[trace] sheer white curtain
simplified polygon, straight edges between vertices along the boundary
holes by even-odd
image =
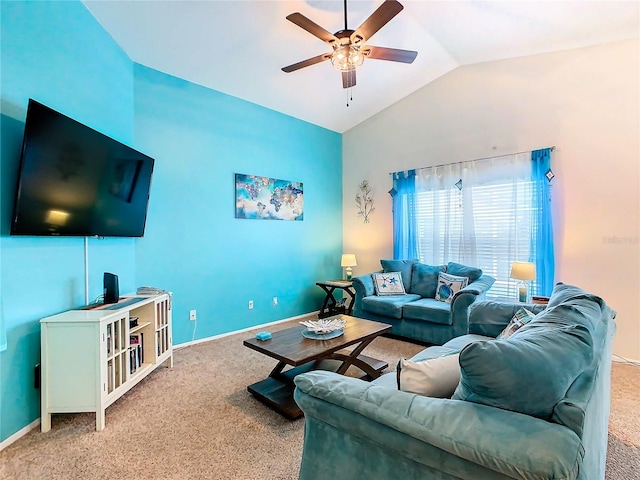
[[[510,295],[513,286],[509,280],[510,265],[514,260],[528,261],[530,248],[531,176],[531,152],[420,169],[416,173],[418,252],[419,259],[427,264],[438,265],[453,261],[482,268],[484,272],[499,280],[491,291],[499,295]]]

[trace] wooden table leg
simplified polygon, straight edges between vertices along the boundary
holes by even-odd
[[[269,377],[276,378],[280,377],[283,370],[287,364],[285,362],[279,361],[277,365],[274,368],[269,375]]]
[[[336,352],[324,358],[339,360],[343,362],[335,372],[344,376],[349,367],[353,365],[361,370],[372,379],[378,378],[381,374],[381,371],[389,365],[382,362],[378,368],[374,368],[372,365],[361,358],[359,358],[361,353],[374,339],[376,337],[362,341],[358,346],[351,351],[348,355],[340,352]]]
[[[322,306],[320,310],[319,317],[320,318],[333,315],[335,312],[337,303],[338,303],[333,294],[337,287],[327,286],[322,284],[318,286],[320,286],[325,293],[325,298],[323,302]]]
[[[355,292],[356,291],[351,288],[344,288],[346,289],[342,289],[350,296],[350,298],[348,306],[347,305],[344,312],[348,315],[352,315],[355,302]]]

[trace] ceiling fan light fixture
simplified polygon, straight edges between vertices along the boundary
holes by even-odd
[[[364,60],[364,55],[362,54],[360,46],[350,44],[342,45],[335,47],[331,57],[331,64],[337,69],[341,71],[352,71],[361,66]]]

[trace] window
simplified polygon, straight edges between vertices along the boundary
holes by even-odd
[[[427,168],[415,171],[415,188],[407,190],[406,185],[401,185],[402,175],[394,174],[394,248],[397,258],[418,258],[421,262],[436,265],[453,261],[481,268],[484,273],[495,278],[496,282],[488,293],[489,297],[516,297],[517,281],[510,278],[511,262],[516,261],[529,261],[535,263],[538,270],[551,269],[550,276],[539,272],[530,289],[531,294],[549,294],[553,283],[553,262],[552,241],[550,255],[546,244],[541,248],[537,239],[541,230],[553,234],[540,227],[541,223],[550,223],[550,208],[540,198],[548,200],[549,176],[534,180],[532,173],[532,155],[525,153],[462,163]],[[395,207],[408,203],[414,208],[410,210]],[[408,236],[415,236],[415,248],[407,240]],[[545,262],[539,262],[541,255],[546,255]],[[541,196],[539,190],[542,185],[545,195]]]
[[[495,182],[470,187],[473,200],[473,214],[469,220],[474,223],[471,229],[464,229],[464,192],[455,187],[436,191],[416,193],[416,217],[418,237],[418,257],[422,263],[439,264],[456,261],[477,266],[497,280],[489,292],[489,296],[516,297],[517,281],[509,278],[512,260],[526,260],[530,259],[531,215],[534,209],[531,204],[532,194],[532,181],[518,181],[516,182]],[[534,284],[532,292],[536,291]]]

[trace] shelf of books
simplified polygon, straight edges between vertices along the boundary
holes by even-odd
[[[49,317],[41,320],[42,406],[41,428],[44,433],[51,428],[51,413],[96,412],[96,430],[102,430],[105,425],[105,409],[162,363],[171,369],[173,365],[171,330],[171,293],[161,293],[153,295],[133,295],[120,298],[123,307],[118,309],[118,304],[90,309],[73,310]]]

